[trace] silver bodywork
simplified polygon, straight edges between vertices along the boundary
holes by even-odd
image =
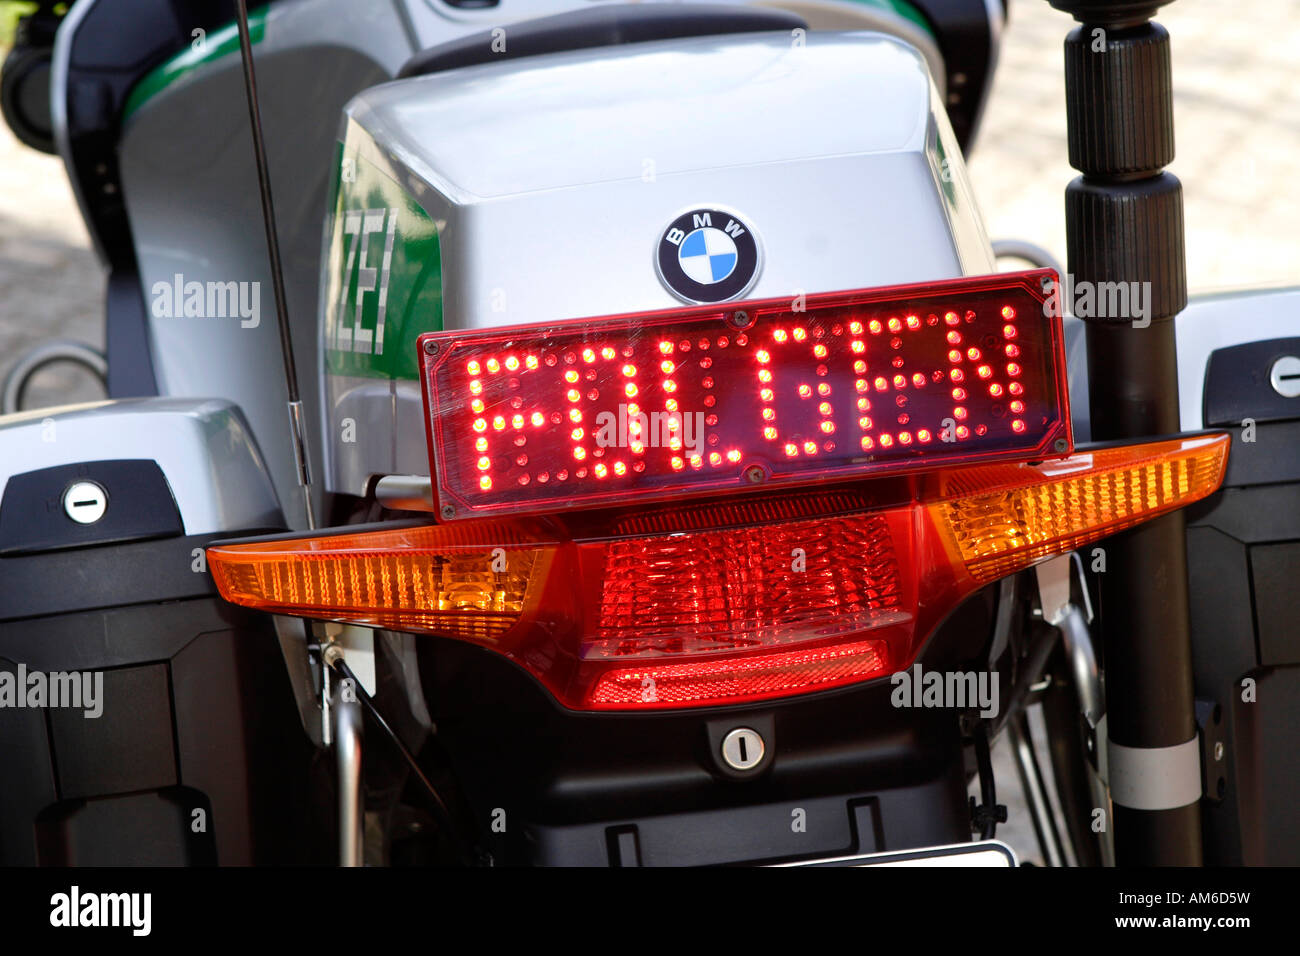
[[[121,174],[136,245],[155,370],[161,394],[183,396],[226,395],[243,409],[265,449],[282,498],[289,503],[300,499],[285,401],[284,380],[238,55],[225,57],[168,87],[126,120],[119,148]],[[414,47],[391,6],[308,1],[272,7],[263,39],[255,48],[264,112],[275,119],[266,139],[285,272],[285,286],[302,391],[309,423],[318,421],[314,319],[320,225],[334,145],[337,112],[356,90],[388,78]],[[247,328],[239,317],[158,317],[152,310],[155,283],[171,283],[175,274],[202,284],[237,281],[259,284],[260,322]],[[290,520],[301,524],[302,509],[290,508]],[[319,472],[319,446],[311,450]],[[326,72],[313,67],[323,61],[331,64]],[[314,426],[311,445],[319,445]]]
[[[436,223],[442,251],[442,325],[446,328],[478,328],[680,306],[656,275],[651,256],[662,228],[685,209],[707,205],[736,209],[761,237],[765,264],[748,296],[759,299],[993,272],[994,261],[951,130],[922,54],[896,39],[877,34],[809,33],[801,45],[784,33],[638,44],[612,57],[604,50],[556,54],[470,68],[376,87],[358,96],[347,108],[344,151],[386,169]],[[330,434],[338,434],[343,418],[366,422],[367,442],[330,443],[326,475],[332,490],[360,494],[375,474],[428,474],[419,383],[394,376],[386,397],[373,379],[334,375],[325,378]],[[324,309],[336,298],[336,284],[321,297]]]
[[[170,487],[187,536],[280,527],[283,523],[280,505],[265,462],[241,412],[225,400],[189,400],[162,398],[102,402],[42,410],[0,417],[0,497],[11,475],[62,465],[105,460],[151,459],[159,465]]]
[[[120,149],[125,199],[137,245],[146,304],[155,282],[170,281],[177,271],[196,281],[258,281],[263,285],[262,320],[256,329],[236,321],[151,319],[151,354],[163,394],[181,397],[221,394],[239,405],[265,448],[280,496],[291,501],[296,484],[265,260],[236,54],[203,65],[151,99],[125,123]],[[519,19],[586,7],[592,0],[504,0],[494,9],[457,9],[440,0],[408,0],[360,5],[350,0],[296,0],[272,6],[263,40],[256,46],[296,352],[310,417],[319,417],[317,324],[320,227],[334,155],[339,107],[358,90],[388,78],[415,50]],[[330,383],[331,415],[357,421],[356,444],[339,444],[332,429],[311,448],[317,459],[333,445],[340,453],[326,477],[331,487],[356,492],[375,474],[426,472],[421,436],[424,426],[419,390],[405,381],[368,379]],[[1214,347],[1294,333],[1295,290],[1195,300],[1178,322],[1183,427],[1199,428],[1204,362]],[[791,189],[773,189],[762,204],[785,205],[777,215],[745,207],[768,243],[775,242],[758,292],[777,284],[813,289],[815,279],[837,286],[899,281],[922,272],[918,260],[900,263],[893,243],[863,271],[846,274],[806,244],[819,239],[809,219],[787,234],[784,221],[814,207]],[[827,86],[837,106],[836,123],[810,124],[811,115],[778,122],[756,97],[744,146],[795,142],[809,124],[870,133],[896,106],[878,92],[860,89],[854,102],[847,79]],[[852,0],[731,0],[795,10],[815,29],[873,28],[903,39],[918,50],[932,77],[942,75],[931,40],[906,21]],[[55,136],[66,163],[70,159],[65,111],[69,39],[97,0],[77,0],[61,28],[51,73]],[[447,262],[448,322],[468,321],[466,301],[493,280],[494,266],[483,249],[474,265],[458,266],[454,247]],[[1086,368],[1081,323],[1066,319],[1076,438],[1088,437]],[[664,135],[642,159],[666,156],[714,128],[717,120],[681,107],[674,118],[681,135]],[[582,162],[583,144],[555,118],[541,133],[559,161]],[[979,221],[968,204],[955,214],[945,206],[950,228],[968,232],[967,247],[982,244]],[[573,221],[562,200],[575,191],[568,185],[531,199],[533,209]],[[869,184],[861,176],[840,178],[834,192],[817,183],[810,196],[856,197]],[[630,308],[652,296],[644,288],[631,295],[624,288],[587,314]],[[892,188],[894,201],[869,221],[899,223],[898,209],[925,208]],[[486,140],[480,154],[458,161],[504,167],[503,145]],[[635,253],[638,283],[650,278],[648,242]],[[839,239],[854,234],[836,215],[837,227],[821,232]],[[799,236],[807,256],[781,261]],[[602,133],[589,152],[610,150],[613,137]],[[507,299],[517,320],[529,300]],[[746,167],[734,167],[726,178],[739,182]],[[495,194],[476,203],[483,207],[505,201]],[[609,55],[610,67],[623,61],[626,49]],[[1251,309],[1251,323],[1237,321],[1242,308]],[[473,284],[456,285],[457,268]],[[990,25],[1001,23],[990,1]],[[757,183],[759,170],[749,166],[747,176]],[[581,91],[598,100],[606,90]],[[527,77],[535,64],[517,64]],[[433,157],[414,157],[428,167]]]
[[[297,477],[284,401],[284,390],[238,53],[229,53],[205,62],[163,89],[125,119],[118,149],[123,193],[135,243],[144,302],[149,310],[157,283],[172,283],[175,274],[199,283],[257,282],[260,289],[260,323],[246,328],[238,318],[149,317],[149,346],[160,393],[179,397],[226,396],[241,407],[265,450],[282,500],[296,500]],[[262,39],[255,50],[294,344],[308,420],[319,425],[317,314],[320,236],[341,108],[358,91],[391,78],[414,51],[517,20],[591,7],[592,0],[503,0],[493,8],[459,9],[441,0],[288,0],[270,6]],[[929,38],[908,21],[872,6],[845,0],[783,3],[761,0],[761,5],[796,8],[812,27],[887,29],[916,43],[939,76],[939,56]],[[65,109],[70,39],[97,0],[77,0],[61,28],[54,55],[52,79],[55,137],[66,164],[71,164]],[[390,399],[373,432],[367,418],[377,406],[364,401],[357,434],[362,447],[384,444],[388,452],[363,461],[392,461],[392,421],[410,397],[397,398],[385,382]],[[323,441],[314,440],[310,447],[319,475]],[[302,524],[301,510],[294,507],[289,520]],[[338,432],[325,432],[325,441],[338,441]]]

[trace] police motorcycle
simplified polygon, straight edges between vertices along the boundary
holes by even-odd
[[[21,411],[25,381],[50,355],[20,363],[0,430],[0,674],[101,674],[102,711],[1,707],[0,859],[13,864],[240,863],[639,865],[1016,861],[1004,843],[989,744],[1007,732],[1044,858],[1052,864],[1278,863],[1300,860],[1293,730],[1300,705],[1300,646],[1290,582],[1300,561],[1300,351],[1293,289],[1187,302],[1180,183],[1162,169],[1173,157],[1169,40],[1148,0],[1051,0],[1080,23],[1065,40],[1071,162],[1082,175],[1066,188],[1069,258],[1065,271],[1032,246],[989,242],[965,172],[1007,16],[998,0],[821,0],[629,4],[591,0],[277,0],[252,10],[226,0],[76,0],[66,10],[44,2],[24,23],[4,70],[4,116],[23,141],[61,156],[106,276],[104,356],[106,402]],[[998,254],[1027,260],[1028,271],[998,271]],[[1036,739],[1027,715],[1037,705],[1049,733]]]

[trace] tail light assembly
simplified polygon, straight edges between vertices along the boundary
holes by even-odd
[[[387,527],[212,546],[207,558],[221,594],[233,603],[271,611],[462,639],[492,649],[529,671],[566,707],[581,710],[647,710],[749,702],[814,691],[876,678],[910,666],[924,639],[963,599],[993,580],[1206,497],[1221,484],[1230,440],[1221,433],[1165,441],[1098,448],[1039,463],[975,465],[928,474],[902,483],[908,497],[890,502],[853,488],[626,514],[597,538],[568,533],[558,521],[489,519],[442,525]]]
[[[935,627],[968,596],[992,581],[1208,496],[1222,483],[1230,439],[1221,433],[1072,450],[1059,318],[1047,306],[1054,273],[1039,271],[916,286],[677,310],[538,328],[438,333],[420,339],[435,506],[442,523],[387,524],[213,545],[208,564],[225,599],[252,608],[460,639],[499,653],[530,673],[566,708],[593,711],[638,711],[746,703],[849,685],[908,668]]]

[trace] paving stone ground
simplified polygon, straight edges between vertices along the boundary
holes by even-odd
[[[102,349],[104,339],[102,319],[104,280],[59,159],[33,150],[16,140],[6,125],[0,122],[0,378],[27,348],[50,338],[74,339]],[[46,405],[99,398],[103,394],[93,379],[72,369],[53,368],[39,376],[29,396],[32,405]]]
[[[1181,1],[1163,9],[1158,18],[1173,35],[1177,157],[1171,168],[1184,183],[1189,285],[1193,292],[1269,284],[1300,284],[1300,191],[1293,181],[1300,145],[1300,0],[1247,0],[1231,4]],[[1061,43],[1073,22],[1041,0],[1014,0],[992,97],[970,165],[971,177],[992,237],[1037,241],[1065,262],[1063,189],[1074,174],[1067,164]],[[0,124],[0,377],[26,347],[51,337],[73,338],[102,348],[103,279],[59,160],[22,147]],[[994,752],[1000,799],[1010,805],[1011,821],[999,834],[1027,859],[1039,859],[1007,745],[999,743]],[[53,374],[32,397],[41,405],[98,397],[94,383],[75,373]]]
[[[1230,4],[1178,1],[1162,9],[1156,19],[1170,31],[1173,55],[1176,157],[1170,168],[1184,186],[1188,280],[1192,292],[1280,283],[1300,285],[1300,191],[1294,181],[1300,146],[1300,7],[1298,0],[1246,0]],[[1043,0],[1011,0],[1011,18],[989,105],[969,167],[978,199],[993,238],[1023,238],[1040,243],[1065,263],[1064,187],[1075,174],[1067,162],[1062,41],[1075,22]]]

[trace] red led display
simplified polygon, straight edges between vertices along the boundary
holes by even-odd
[[[1060,316],[1049,315],[1044,282],[1057,278],[1049,269],[927,284],[806,296],[805,301],[765,300],[524,327],[429,333],[419,338],[435,493],[444,518],[503,512],[546,511],[664,498],[679,494],[839,479],[984,459],[1026,459],[1064,454],[1071,446]]]

